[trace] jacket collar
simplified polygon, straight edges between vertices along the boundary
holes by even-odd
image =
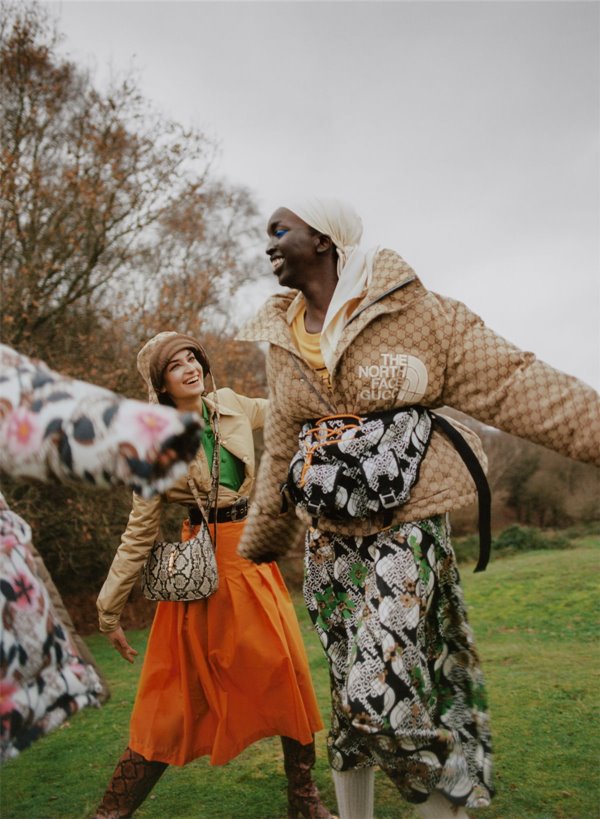
[[[233,416],[241,414],[236,410],[227,405],[226,400],[226,390],[218,389],[216,392],[217,401],[215,403],[215,391],[202,396],[202,399],[211,410],[216,410],[216,404],[218,404],[218,411],[220,416],[227,415]]]
[[[245,323],[236,334],[236,340],[247,341],[266,341],[298,355],[297,350],[292,340],[287,321],[287,312],[294,300],[303,296],[297,290],[288,290],[288,291],[271,296],[262,306],[254,317]]]
[[[402,291],[406,285],[416,282],[420,290],[424,289],[413,269],[393,250],[384,249],[379,252],[375,259],[372,278],[364,300],[348,321],[338,344],[334,361],[334,370],[347,346],[369,322],[379,315],[396,311],[405,303]],[[254,317],[244,324],[237,334],[235,339],[245,341],[266,341],[299,356],[289,330],[289,318],[295,314],[299,302],[304,298],[298,290],[288,291],[271,296]]]

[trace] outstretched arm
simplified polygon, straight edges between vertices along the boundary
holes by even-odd
[[[453,332],[449,353],[442,399],[445,404],[470,415],[482,422],[544,446],[573,459],[600,465],[600,396],[593,388],[574,377],[559,371],[536,358],[533,353],[522,351],[487,327],[480,318],[461,303],[445,300],[454,310]]]
[[[185,472],[199,445],[202,422],[195,414],[182,414],[171,408],[126,399],[108,390],[54,372],[42,362],[32,360],[0,344],[0,468],[14,477],[32,477],[47,481],[54,479],[64,483],[81,482],[96,486],[106,486],[126,483],[146,497],[164,490]]]

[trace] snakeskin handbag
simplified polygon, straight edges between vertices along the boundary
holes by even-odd
[[[198,533],[190,540],[178,542],[161,541],[154,545],[142,571],[142,590],[145,598],[156,601],[187,602],[209,597],[218,589],[218,574],[215,553],[207,519],[197,489],[189,477],[188,483],[200,510],[203,520]]]

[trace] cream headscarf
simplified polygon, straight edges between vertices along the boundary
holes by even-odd
[[[365,251],[359,246],[363,229],[362,220],[351,205],[335,198],[312,197],[284,205],[313,228],[323,234],[330,236],[336,248],[338,257],[337,266],[338,282],[327,311],[320,337],[320,345],[326,367],[331,372],[335,348],[343,330],[354,300],[364,295],[371,279],[373,260],[378,246]]]

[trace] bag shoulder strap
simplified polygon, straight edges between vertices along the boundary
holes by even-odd
[[[478,497],[478,510],[480,545],[478,562],[474,571],[479,572],[484,571],[489,561],[491,546],[491,494],[489,484],[484,471],[478,459],[470,446],[461,433],[453,426],[449,420],[442,416],[430,411],[431,416],[434,421],[450,439],[468,469],[476,485]]]
[[[220,476],[220,449],[221,441],[219,427],[219,408],[217,387],[211,370],[209,374],[212,381],[214,400],[214,409],[206,408],[209,413],[209,423],[212,428],[214,436],[214,444],[211,468],[211,486],[205,507],[194,482],[188,473],[187,482],[196,502],[208,531],[210,532],[208,516],[212,507],[214,510],[214,518],[212,540],[214,549],[217,544],[217,517],[218,495]]]
[[[203,504],[197,488],[195,483],[188,474],[187,481],[188,485],[192,493],[203,518],[206,522],[206,511]]]

